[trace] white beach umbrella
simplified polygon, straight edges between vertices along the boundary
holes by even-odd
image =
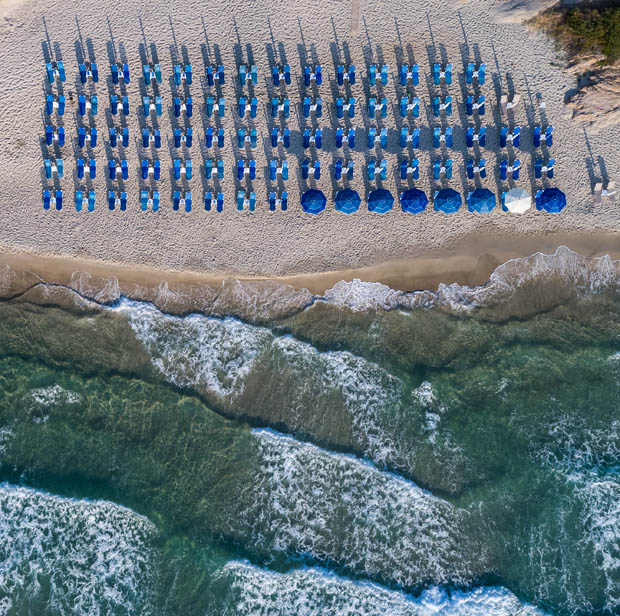
[[[525,190],[521,188],[514,188],[503,194],[503,209],[512,213],[516,213],[518,214],[523,213],[531,207],[532,201],[530,194]]]

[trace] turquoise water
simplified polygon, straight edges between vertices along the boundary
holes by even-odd
[[[548,259],[522,260],[503,267],[484,288],[444,287],[437,293],[401,294],[377,285],[342,284],[304,309],[240,318],[203,315],[170,316],[151,304],[122,299],[108,306],[74,303],[68,290],[62,305],[29,303],[26,296],[0,304],[0,614],[358,614],[362,615],[491,614],[619,614],[620,610],[620,279],[618,264],[562,253]]]

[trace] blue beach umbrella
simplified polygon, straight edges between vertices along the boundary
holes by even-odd
[[[401,194],[400,199],[401,207],[403,211],[415,214],[419,213],[425,210],[428,203],[428,199],[425,193],[421,189],[413,188],[407,190]]]
[[[361,199],[357,191],[349,188],[345,188],[337,192],[335,196],[335,209],[344,213],[349,214],[357,211],[360,207]]]
[[[453,189],[449,188],[445,188],[436,192],[434,196],[434,209],[437,211],[441,211],[445,213],[453,213],[459,210],[462,203],[461,195]]]
[[[379,188],[379,189],[372,190],[368,196],[368,207],[369,211],[380,213],[382,214],[387,212],[393,208],[394,196],[387,189]]]
[[[323,192],[317,189],[310,189],[302,194],[301,198],[301,202],[303,210],[308,213],[315,214],[322,212],[325,208],[327,200]]]
[[[555,213],[561,212],[566,205],[566,196],[561,190],[555,187],[545,189],[537,195],[537,210],[543,209],[548,212]]]
[[[469,212],[487,213],[492,211],[496,205],[496,199],[495,194],[491,192],[488,188],[478,188],[468,194],[468,208]]]

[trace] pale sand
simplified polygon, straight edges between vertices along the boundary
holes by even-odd
[[[499,261],[566,244],[586,254],[614,253],[620,245],[620,206],[616,203],[593,204],[588,167],[599,177],[601,161],[612,176],[620,167],[620,128],[586,136],[581,125],[564,118],[563,94],[574,85],[573,78],[561,71],[552,41],[519,25],[495,24],[492,2],[482,0],[460,3],[439,0],[361,2],[360,34],[351,37],[352,16],[350,1],[317,1],[247,0],[235,3],[239,17],[234,24],[229,1],[217,0],[201,5],[187,0],[161,1],[143,11],[139,1],[85,0],[72,6],[51,0],[0,3],[0,90],[2,147],[0,154],[0,249],[8,256],[19,251],[107,262],[113,269],[138,266],[206,274],[267,277],[328,272],[316,278],[286,278],[319,292],[341,277],[383,280],[398,288],[430,287],[437,281],[481,282]],[[351,184],[364,197],[370,187],[361,168],[371,154],[365,147],[365,129],[372,124],[390,128],[390,148],[374,153],[389,160],[389,176],[383,184],[397,196],[408,183],[398,180],[398,101],[397,64],[417,61],[425,72],[416,93],[429,104],[429,52],[448,57],[459,74],[450,90],[460,105],[449,124],[455,126],[455,150],[450,153],[458,170],[449,185],[464,194],[475,187],[461,173],[465,152],[463,134],[457,127],[464,125],[461,50],[473,59],[477,50],[488,66],[488,82],[483,89],[490,103],[485,121],[491,145],[497,140],[496,89],[512,83],[525,102],[517,111],[517,120],[527,128],[526,107],[539,122],[535,93],[542,93],[548,118],[555,126],[556,179],[551,182],[566,192],[569,204],[559,216],[532,211],[517,217],[496,210],[489,215],[473,215],[464,208],[454,216],[430,211],[415,216],[401,212],[399,206],[385,216],[367,212],[363,203],[360,212],[347,216],[333,210],[334,187],[329,165],[343,153],[333,148],[334,63],[352,61],[358,68],[358,83],[351,89],[359,104],[352,125],[363,129],[355,153],[356,175]],[[301,187],[296,161],[304,157],[299,131],[307,125],[296,108],[288,122],[295,147],[281,153],[291,164],[289,212],[270,213],[267,208],[270,119],[266,105],[272,93],[269,59],[274,49],[277,61],[287,60],[296,79],[301,73],[301,55],[324,65],[325,81],[320,91],[330,110],[317,125],[325,127],[325,149],[317,153],[324,167],[321,181],[306,183],[320,187],[329,198],[328,209],[319,216],[304,215],[298,203]],[[186,53],[196,76],[191,92],[201,105],[191,122],[197,137],[208,123],[202,111],[204,57],[214,64],[218,49],[227,70],[224,162],[226,166],[224,213],[205,212],[201,205],[204,189],[218,186],[203,181],[203,156],[208,153],[196,143],[191,150],[196,177],[179,185],[194,192],[194,212],[173,212],[168,201],[172,190],[168,171],[175,153],[167,142],[175,122],[167,113],[172,101],[170,86],[172,56]],[[50,43],[55,59],[64,59],[68,78],[65,89],[79,90],[76,51],[81,45],[99,64],[102,81],[86,90],[98,93],[101,108],[95,122],[102,139],[95,152],[99,172],[95,182],[79,182],[73,177],[75,156],[71,142],[64,149],[66,176],[59,184],[65,192],[65,210],[43,212],[40,195],[44,186],[41,138],[44,132],[45,56]],[[137,142],[140,126],[141,51],[146,43],[150,57],[155,46],[166,80],[161,89],[167,114],[159,120],[165,144],[156,154],[162,161],[162,209],[158,215],[138,211],[139,163],[144,153]],[[260,71],[256,94],[263,106],[255,123],[265,141],[252,153],[260,173],[253,186],[259,196],[256,213],[236,212],[234,198],[239,185],[232,173],[238,152],[232,141],[236,128],[252,122],[239,122],[234,105],[237,50],[247,63],[250,51]],[[108,80],[111,51],[131,65],[131,142],[126,154],[130,167],[130,181],[110,183],[106,178],[107,156],[120,158],[107,147]],[[372,88],[379,98],[385,95],[393,106],[385,123],[369,121],[364,107],[368,92],[365,65],[371,62],[390,64],[390,84],[385,88]],[[425,128],[419,157],[422,177],[415,183],[429,193],[437,186],[428,176],[432,151],[426,107],[416,125]],[[79,214],[73,210],[73,193],[78,186],[97,190],[96,212]],[[129,192],[128,212],[107,211],[107,187]],[[526,149],[519,154],[527,168],[518,184],[531,191],[542,184],[532,180],[533,151]],[[495,152],[485,150],[490,176],[482,183],[498,193]],[[70,136],[75,136],[78,119],[71,108],[63,122]],[[297,80],[285,89],[292,102],[299,103],[303,88]],[[523,144],[531,143],[524,127]],[[434,277],[437,266],[444,278]],[[79,31],[72,11],[77,10]],[[484,267],[475,268],[481,256]]]

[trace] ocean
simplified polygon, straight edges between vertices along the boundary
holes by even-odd
[[[262,304],[245,288],[231,286],[217,310],[183,312],[183,298],[175,297],[176,314],[125,296],[104,304],[69,289],[46,285],[0,302],[0,615],[257,615],[464,616],[603,615],[620,613],[620,263],[607,258],[588,259],[561,248],[556,254],[517,259],[500,266],[483,287],[443,285],[436,291],[406,293],[373,283],[340,283],[323,295],[304,298],[283,287]]]

